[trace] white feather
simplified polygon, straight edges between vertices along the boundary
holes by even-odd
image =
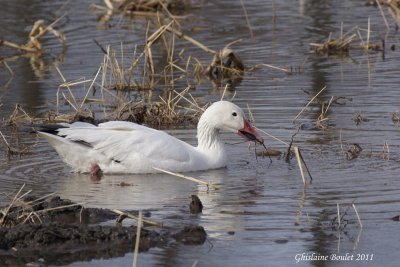
[[[234,104],[224,101],[220,101],[210,107],[201,117],[198,127],[199,146],[194,147],[164,132],[130,122],[114,121],[103,123],[96,126],[86,123],[78,122],[66,125],[67,128],[58,128],[58,136],[46,133],[40,132],[56,150],[65,162],[79,172],[89,172],[92,165],[97,164],[104,173],[149,173],[158,172],[153,167],[179,172],[200,170],[217,168],[226,166],[227,160],[223,144],[219,138],[219,131],[225,129],[236,132],[243,127],[244,122],[243,112]],[[239,114],[239,118],[232,118],[232,112]]]

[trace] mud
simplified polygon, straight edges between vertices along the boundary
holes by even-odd
[[[76,203],[57,197],[53,197],[32,208],[25,208],[24,212],[30,212],[35,211],[38,216],[34,223],[18,222],[18,218],[15,214],[21,215],[23,211],[15,212],[16,207],[10,209],[4,220],[8,224],[0,228],[0,266],[13,266],[24,265],[28,263],[41,266],[49,264],[56,265],[63,265],[77,261],[86,261],[99,258],[108,258],[120,256],[133,251],[136,237],[136,226],[123,226],[117,223],[113,225],[101,225],[100,222],[105,222],[116,219],[118,215],[107,209],[85,208],[80,205],[70,206]],[[199,226],[186,226],[182,229],[151,229],[141,228],[139,251],[142,252],[154,247],[161,247],[174,242],[178,242],[189,245],[200,245],[204,243],[207,235],[203,227]],[[38,199],[31,197],[24,199],[25,204]],[[143,215],[148,218],[151,214],[147,212]],[[56,210],[46,211],[52,208],[60,208]],[[43,215],[39,215],[41,211],[45,211]],[[6,210],[5,206],[2,211]],[[3,220],[4,215],[0,218]]]

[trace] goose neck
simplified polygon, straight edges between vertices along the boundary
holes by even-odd
[[[198,129],[197,135],[198,141],[198,146],[201,150],[205,151],[219,149],[223,146],[222,142],[220,142],[219,134],[219,130],[214,126],[206,120],[202,119],[200,119],[197,129]]]

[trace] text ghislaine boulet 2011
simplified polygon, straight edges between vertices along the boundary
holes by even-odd
[[[354,253],[337,254],[333,253],[326,255],[322,255],[318,253],[310,252],[302,252],[304,253],[300,253],[296,254],[294,258],[296,263],[298,263],[302,261],[373,261],[374,254]]]

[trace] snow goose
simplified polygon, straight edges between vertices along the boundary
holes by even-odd
[[[92,173],[100,170],[104,173],[130,173],[134,174],[159,172],[152,167],[175,172],[183,172],[203,170],[225,167],[227,163],[227,155],[224,148],[224,144],[220,137],[220,131],[227,131],[236,133],[248,141],[263,143],[262,138],[246,119],[242,110],[236,105],[227,101],[220,101],[212,104],[202,115],[198,123],[197,130],[198,145],[196,147],[182,141],[164,132],[134,123],[122,121],[113,121],[102,123],[97,126],[88,123],[78,122],[71,124],[65,124],[56,130],[56,134],[45,132],[37,132],[51,144],[64,161],[73,168],[75,172]]]

